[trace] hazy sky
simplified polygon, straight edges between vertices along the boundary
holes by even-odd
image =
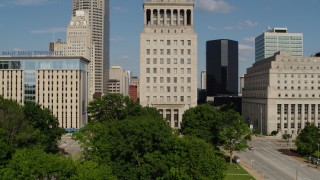
[[[290,32],[298,32],[304,34],[304,54],[307,56],[311,55],[320,50],[320,26],[319,21],[320,13],[319,9],[320,5],[320,0],[195,0],[196,4],[194,16],[195,30],[198,35],[198,70],[200,75],[201,70],[205,69],[205,44],[207,40],[222,39],[231,39],[239,42],[239,50],[240,54],[239,61],[239,75],[243,75],[246,68],[251,66],[254,61],[254,38],[266,30],[268,26],[273,27],[287,27]],[[48,50],[48,44],[53,38],[65,40],[65,33],[67,25],[71,18],[71,0],[0,0],[0,51],[7,50]],[[131,70],[134,75],[139,75],[139,43],[140,33],[143,27],[143,11],[142,6],[143,0],[110,0],[111,30],[111,65],[119,65],[124,67],[124,69]]]

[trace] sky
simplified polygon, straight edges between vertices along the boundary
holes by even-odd
[[[319,9],[320,5],[320,0],[195,0],[194,23],[194,28],[198,36],[198,74],[205,69],[205,55],[206,51],[205,47],[206,41],[218,39],[231,39],[239,42],[239,76],[245,74],[246,68],[250,67],[254,62],[254,38],[259,35],[270,27],[287,27],[289,32],[304,34],[304,56],[310,56],[320,51],[320,25],[319,21],[320,13]],[[49,50],[49,42],[59,39],[66,40],[66,28],[71,18],[71,6],[72,0],[0,0],[0,51],[22,50],[27,51]],[[110,0],[110,58],[111,66],[122,66],[125,70],[130,70],[134,75],[139,76],[139,57],[140,36],[143,26],[143,0]]]

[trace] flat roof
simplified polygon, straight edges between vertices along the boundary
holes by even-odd
[[[47,60],[53,60],[57,59],[57,60],[61,59],[59,60],[65,59],[69,60],[74,59],[78,59],[84,61],[88,63],[92,62],[91,61],[81,56],[0,56],[0,60],[28,60],[33,59],[38,60],[36,59]]]

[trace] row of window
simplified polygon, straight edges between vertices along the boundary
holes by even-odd
[[[304,97],[309,98],[310,97],[314,98],[317,96],[314,94],[308,95],[310,94],[304,94],[304,96],[301,94],[296,94],[299,96],[295,96],[297,95],[293,93],[292,95],[291,93],[291,97],[295,98],[293,97],[300,97],[298,98]],[[290,97],[290,94],[287,93],[283,94],[279,93],[278,96],[279,97]],[[320,93],[319,96],[320,98]]]
[[[295,104],[287,105],[289,104],[280,105],[282,104],[277,104],[277,114],[280,115],[281,113],[282,108],[284,112],[284,114],[288,114],[288,109],[290,106],[291,114],[294,114],[296,108],[298,110],[298,114],[301,114],[303,106],[304,106],[304,110],[305,114],[309,114],[308,113],[309,108],[311,108],[311,114],[315,114],[316,107],[317,105],[318,113],[319,115],[320,113],[320,104],[316,105],[317,104],[303,104],[305,105],[301,104],[299,104],[296,106]],[[283,107],[283,108],[281,107],[282,105]]]
[[[153,91],[152,92],[158,92],[158,88],[161,93],[162,92],[178,92],[178,88],[180,93],[181,91],[182,93],[186,91],[187,92],[191,92],[191,88],[190,86],[186,87],[184,86],[180,86],[180,88],[179,88],[176,86],[173,87],[169,86],[160,86],[159,89],[157,86],[153,86],[152,89]],[[151,87],[150,86],[146,86],[146,90],[147,92],[151,92]]]
[[[157,58],[153,58],[152,64],[158,64],[158,60]],[[159,64],[164,64],[165,62],[164,58],[160,58],[159,60]],[[179,58],[174,58],[173,60],[173,64],[178,64],[178,59]],[[181,64],[185,64],[185,60],[184,58],[180,58],[180,62],[179,63]],[[151,62],[150,58],[146,58],[146,64],[151,64]],[[166,59],[166,64],[171,64],[171,59],[169,58]],[[187,60],[186,64],[191,64],[191,58],[187,58]]]
[[[154,83],[158,83],[157,79],[158,80],[159,78],[159,83],[178,83],[178,77],[165,77],[167,78],[163,77],[157,78],[158,77],[153,77],[152,80],[153,80],[152,82]],[[180,77],[180,79],[179,83],[185,83],[185,77]],[[187,77],[186,80],[187,83],[191,83],[191,77]],[[151,83],[151,82],[151,78],[149,77],[147,77],[146,80],[147,83]]]
[[[159,49],[159,52],[158,49],[153,49],[152,51],[152,55],[158,55],[158,51],[160,55],[172,55],[170,54],[177,55],[183,55],[188,54],[186,55],[191,55],[191,49],[186,49],[186,52],[185,49],[180,49],[179,54],[178,53],[178,49],[166,49],[166,52],[165,49]],[[146,53],[147,55],[151,55],[151,49],[146,49]]]
[[[168,46],[172,45],[176,46],[180,45],[178,46],[184,46],[186,44],[187,46],[191,46],[191,40],[179,40],[181,41],[175,40],[165,40],[167,41],[161,40],[160,41],[156,40],[153,40],[152,43],[153,43],[152,45],[156,46],[158,45],[158,41],[159,42],[160,45],[164,45]],[[146,41],[147,45],[151,45],[151,40],[148,40]]]
[[[158,100],[158,96],[154,96],[150,97],[151,96],[146,96],[146,99],[148,103],[151,102],[185,102],[185,98],[186,98],[186,102],[191,102],[191,96],[186,96],[188,97],[182,96],[172,96],[174,97],[168,96],[160,96]]]

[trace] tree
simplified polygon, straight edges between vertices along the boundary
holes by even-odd
[[[219,134],[221,130],[222,124],[221,116],[219,112],[213,107],[207,104],[202,104],[204,105],[199,105],[196,107],[188,109],[183,115],[183,119],[181,125],[180,133],[184,135],[188,135],[200,138],[211,144],[216,146],[220,144],[220,141]]]
[[[215,150],[210,145],[201,140],[189,137],[179,137],[173,133],[171,128],[165,122],[161,116],[146,114],[145,116],[129,117],[121,121],[98,122],[90,123],[76,134],[76,138],[81,142],[84,147],[84,156],[86,161],[93,161],[100,165],[109,165],[114,175],[120,179],[175,179],[221,179],[224,167],[222,158],[217,157]],[[154,112],[152,109],[145,110]]]
[[[304,155],[310,155],[314,153],[317,149],[317,144],[320,143],[320,130],[313,124],[307,123],[305,127],[300,133],[297,137],[295,143],[299,152]]]
[[[71,178],[75,168],[71,159],[65,159],[64,157],[60,157],[56,155],[46,154],[43,150],[35,148],[37,149],[21,149],[17,150],[12,159],[7,166],[7,167],[2,170],[0,174],[1,179],[67,179]]]
[[[138,104],[133,102],[129,97],[121,95],[122,94],[107,94],[90,102],[88,107],[89,121],[98,121],[102,122],[110,120],[122,120],[129,116],[136,116],[141,115],[141,106]]]
[[[36,131],[38,131],[37,139],[37,143],[41,144],[46,152],[55,152],[57,149],[57,142],[61,137],[63,133],[64,135],[64,131],[63,129],[59,127],[59,122],[57,118],[53,116],[49,109],[46,108],[42,109],[41,106],[35,103],[31,102],[25,102],[23,109],[25,117],[30,124],[32,125],[32,129]]]
[[[229,110],[225,112],[222,112],[222,118],[224,123],[222,132],[221,133],[221,138],[224,142],[224,149],[228,151],[230,156],[230,165],[232,162],[233,152],[235,151],[239,151],[243,150],[248,147],[247,142],[249,138],[248,137],[248,136],[250,132],[249,128],[245,122],[244,121],[243,117],[238,113],[233,110]]]
[[[96,163],[92,161],[78,161],[74,163],[76,164],[76,170],[74,174],[71,179],[76,180],[115,180],[116,178],[116,177],[112,175],[112,171],[110,167],[105,165],[100,166]]]

